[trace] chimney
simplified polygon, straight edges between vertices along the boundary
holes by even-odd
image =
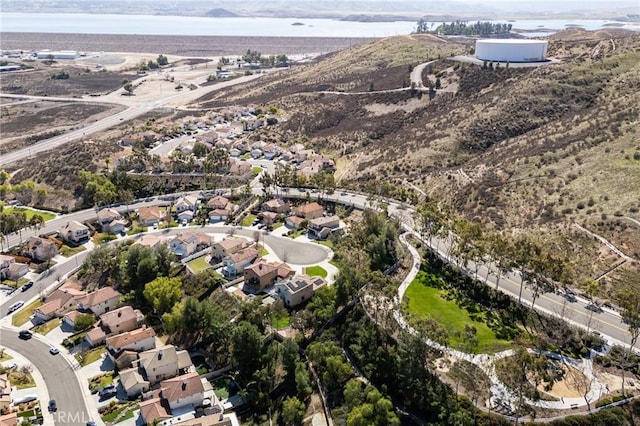
[[[182,391],[185,391],[187,386],[187,381],[188,380],[184,379],[182,381],[181,388],[182,386]]]
[[[121,317],[122,313],[120,310],[120,313],[119,311],[117,316],[120,317]]]
[[[161,360],[162,358],[162,351],[160,351],[162,350],[158,351],[158,360]]]

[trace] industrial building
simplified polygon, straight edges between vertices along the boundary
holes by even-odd
[[[475,55],[477,59],[485,61],[506,62],[511,62],[515,63],[522,62],[542,62],[547,60],[546,57],[548,42],[543,40],[515,39],[485,39],[476,41]]]
[[[45,60],[53,57],[53,59],[72,60],[80,57],[80,53],[77,51],[61,51],[43,50],[37,52],[37,59],[41,59]]]

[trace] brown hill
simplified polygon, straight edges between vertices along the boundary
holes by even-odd
[[[406,197],[412,192],[406,181],[447,202],[458,212],[492,229],[535,234],[574,254],[578,286],[588,277],[597,277],[623,260],[571,224],[575,222],[608,239],[632,259],[609,275],[619,288],[634,284],[640,292],[640,276],[637,272],[640,253],[640,209],[640,127],[638,122],[640,99],[640,35],[617,31],[601,31],[594,33],[570,29],[551,39],[548,54],[559,59],[560,63],[534,68],[497,67],[493,69],[441,59],[422,78],[440,79],[443,88],[432,100],[411,91],[388,93],[366,93],[408,86],[412,65],[468,51],[469,47],[450,40],[429,36],[395,37],[363,44],[328,56],[320,62],[270,76],[246,87],[217,92],[214,98],[200,100],[200,104],[215,106],[230,103],[275,104],[290,115],[287,124],[262,137],[283,141],[303,140],[339,157],[337,175],[342,184],[397,197]],[[353,95],[326,92],[349,92]]]

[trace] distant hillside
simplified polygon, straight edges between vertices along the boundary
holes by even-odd
[[[573,28],[550,39],[549,54],[563,61],[559,64],[535,68],[500,67],[491,69],[441,59],[423,76],[434,83],[438,77],[443,87],[433,100],[407,92],[352,95],[323,94],[318,91],[369,92],[408,86],[411,67],[428,60],[442,58],[468,50],[467,46],[433,36],[396,37],[365,43],[329,56],[318,63],[294,69],[246,87],[217,92],[207,105],[249,102],[275,104],[290,114],[285,128],[270,136],[277,140],[308,140],[310,145],[339,157],[337,175],[342,184],[401,198],[411,191],[405,180],[451,205],[456,211],[491,228],[514,234],[533,233],[574,254],[579,281],[605,272],[620,259],[571,225],[574,221],[607,238],[631,258],[640,259],[640,210],[640,35],[617,30],[592,33]],[[621,271],[625,281],[640,288],[637,262],[626,262]],[[612,280],[620,280],[616,270],[610,276]]]
[[[241,16],[237,14],[228,10],[221,8],[214,8],[205,13],[204,15],[210,17],[236,17]]]

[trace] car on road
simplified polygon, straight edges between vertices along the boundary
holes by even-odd
[[[51,347],[49,350],[50,354],[55,355],[57,355],[59,353],[59,349],[55,348],[56,347]]]
[[[50,400],[48,406],[49,413],[50,412],[56,412],[57,410],[57,404],[55,400]]]
[[[603,311],[603,309],[599,306],[593,303],[586,305],[585,309],[589,310],[595,313],[602,313]]]
[[[18,333],[20,339],[27,340],[31,338],[32,336],[32,332],[28,330],[22,330]]]
[[[565,297],[567,301],[572,302],[577,302],[577,299],[573,293],[572,293],[566,292],[568,293],[564,293],[564,297]]]
[[[8,313],[11,313],[19,309],[24,305],[24,301],[17,301],[10,306],[8,310]]]
[[[34,282],[32,281],[28,281],[28,282],[24,284],[21,288],[21,291],[24,292],[31,288],[34,284]]]
[[[90,421],[86,423],[86,426],[97,426],[96,422],[94,421]]]

